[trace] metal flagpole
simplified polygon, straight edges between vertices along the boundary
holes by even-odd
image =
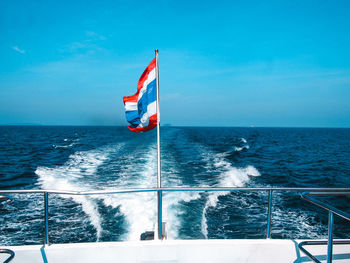
[[[160,139],[160,117],[159,96],[159,74],[158,53],[158,49],[155,50],[156,62],[156,77],[157,99],[157,150],[157,188],[161,189],[161,166]],[[157,192],[158,210],[157,226],[158,232],[158,239],[162,240],[162,193],[163,192],[159,191]]]

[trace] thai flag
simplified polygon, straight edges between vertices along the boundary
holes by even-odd
[[[143,132],[148,131],[156,127],[157,123],[157,108],[156,73],[156,59],[153,59],[141,76],[138,83],[137,87],[137,91],[134,95],[130,96],[123,97],[124,104],[126,113],[126,119],[131,125],[127,127],[132,131],[137,132]]]

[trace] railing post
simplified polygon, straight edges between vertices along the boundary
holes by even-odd
[[[271,218],[272,202],[272,190],[269,190],[268,193],[268,206],[267,223],[267,229],[266,238],[270,239],[271,237]]]
[[[159,190],[157,193],[158,207],[158,219],[157,217],[158,225],[158,231],[157,236],[158,234],[158,239],[161,240],[162,238],[162,191]]]
[[[48,223],[48,192],[45,192],[44,195],[44,213],[45,229],[45,234],[44,245],[48,245],[49,244]]]
[[[327,263],[331,263],[332,261],[333,243],[333,233],[334,217],[333,212],[329,211],[328,226],[328,241],[327,258]]]

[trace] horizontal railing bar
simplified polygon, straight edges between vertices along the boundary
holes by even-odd
[[[350,195],[350,192],[311,192],[313,193],[308,193],[308,195],[317,196],[343,196]]]
[[[256,191],[279,191],[302,192],[338,192],[350,192],[350,188],[299,188],[277,187],[256,188],[238,187],[166,187],[164,188],[136,188],[126,189],[104,190],[82,191],[51,190],[38,189],[26,190],[0,190],[0,194],[8,194],[37,193],[63,194],[68,195],[93,195],[108,194],[129,193],[156,192],[160,191],[167,192],[190,191],[207,191],[211,192],[220,191],[232,191],[230,192],[239,191],[245,191],[249,192]]]
[[[328,240],[307,240],[299,243],[299,246],[316,245],[326,245],[328,244]],[[346,245],[350,244],[350,240],[347,240],[344,239],[340,240],[334,240],[334,244],[337,245]]]
[[[23,194],[27,193],[40,194],[48,193],[65,194],[71,194],[73,195],[78,193],[80,193],[75,191],[57,190],[50,190],[38,189],[34,189],[32,190],[0,190],[0,193],[3,194],[3,193],[8,194]]]

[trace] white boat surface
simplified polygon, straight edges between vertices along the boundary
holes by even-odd
[[[179,240],[114,242],[86,243],[42,245],[35,245],[7,247],[15,252],[15,256],[11,263],[64,263],[86,263],[99,262],[110,263],[115,262],[138,263],[167,263],[218,262],[223,263],[227,262],[256,263],[260,262],[273,263],[291,262],[289,263],[313,262],[299,250],[298,245],[302,240],[260,239],[235,239],[233,240]],[[338,245],[334,246],[333,257],[333,262],[350,262],[350,245]],[[307,249],[322,262],[326,262],[327,258],[327,245],[322,246],[311,246]],[[4,254],[0,254],[1,263],[8,257]]]

